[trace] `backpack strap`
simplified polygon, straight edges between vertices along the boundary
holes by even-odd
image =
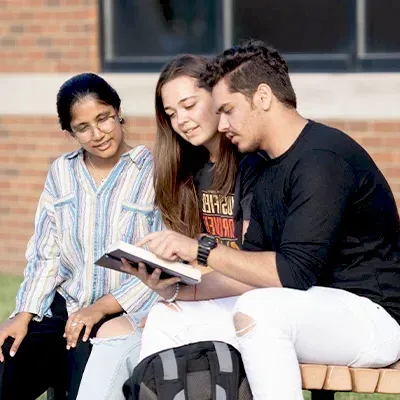
[[[212,393],[212,400],[238,400],[238,387],[239,383],[238,370],[236,363],[232,356],[230,349],[226,343],[222,342],[213,342],[216,351],[211,351],[207,352],[207,358],[208,356],[211,375]]]
[[[154,362],[155,377],[157,392],[157,397],[164,400],[184,400],[188,399],[186,383],[187,379],[186,360],[182,357],[176,357],[174,349],[170,349],[161,352],[155,357]]]

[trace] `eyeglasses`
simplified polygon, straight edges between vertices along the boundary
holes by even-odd
[[[103,117],[96,123],[92,125],[83,125],[72,131],[72,132],[80,142],[88,142],[92,140],[94,133],[94,128],[96,128],[100,131],[107,134],[111,132],[115,129],[116,123],[116,114],[107,117]]]

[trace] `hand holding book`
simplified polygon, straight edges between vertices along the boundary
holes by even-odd
[[[164,299],[170,299],[174,295],[176,288],[176,284],[180,282],[180,278],[176,277],[169,278],[165,279],[160,279],[161,273],[162,273],[161,269],[157,268],[150,274],[148,272],[145,263],[139,263],[137,268],[133,267],[126,259],[122,258],[122,265],[121,269],[123,272],[137,276],[143,283],[149,287],[158,294]]]
[[[146,266],[148,274],[152,274],[153,270],[157,268],[161,269],[160,279],[167,279],[173,277],[179,277],[181,282],[190,285],[199,283],[201,280],[201,271],[195,268],[190,265],[175,261],[177,257],[170,257],[169,260],[164,257],[160,257],[152,252],[144,249],[140,247],[140,242],[135,246],[125,242],[119,242],[113,243],[102,256],[102,257],[95,262],[95,264],[105,267],[121,271],[122,263],[121,259],[125,258],[133,267],[138,268],[138,263],[143,262]]]

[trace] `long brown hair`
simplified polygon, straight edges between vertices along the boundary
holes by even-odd
[[[194,184],[194,174],[209,160],[209,152],[202,146],[193,146],[178,135],[173,129],[169,117],[165,112],[162,100],[161,91],[164,84],[180,76],[186,76],[197,79],[200,85],[200,78],[206,72],[207,60],[201,56],[189,55],[182,55],[169,62],[163,69],[157,83],[155,95],[155,105],[157,129],[157,135],[154,149],[155,169],[155,203],[162,213],[163,219],[168,228],[191,237],[194,237],[201,232],[201,221],[199,201]],[[220,138],[220,151],[214,166],[214,177],[211,189],[226,195],[234,189],[237,165],[237,148],[221,133]]]

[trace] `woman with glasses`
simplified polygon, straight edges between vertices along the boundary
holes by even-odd
[[[34,233],[27,247],[27,263],[22,284],[17,294],[16,308],[11,318],[0,326],[0,396],[1,400],[22,399],[35,399],[50,386],[57,386],[68,393],[67,399],[76,399],[82,374],[91,350],[89,340],[103,322],[124,312],[134,312],[148,309],[159,297],[136,278],[126,274],[93,265],[111,243],[118,240],[133,243],[147,233],[162,228],[162,223],[154,207],[153,160],[149,150],[143,146],[132,148],[125,142],[119,95],[105,80],[95,74],[85,73],[73,77],[62,85],[57,96],[58,117],[62,129],[69,132],[80,146],[78,150],[60,157],[52,163],[37,209]]]
[[[242,156],[238,154],[236,147],[218,130],[219,118],[214,109],[210,90],[202,84],[201,77],[206,70],[207,62],[202,56],[184,55],[176,58],[166,65],[160,75],[155,92],[157,135],[154,150],[155,174],[155,202],[161,211],[162,217],[169,229],[193,237],[205,232],[231,248],[239,248],[249,219],[253,189],[259,173],[265,168],[266,160],[259,154]],[[84,374],[79,393],[78,399],[116,400],[124,398],[122,391],[123,382],[127,379],[138,361],[141,341],[141,330],[138,325],[142,315],[130,313],[105,324],[98,333],[93,351]],[[176,314],[177,308],[166,306],[166,316]],[[223,299],[215,306],[223,307],[235,300]],[[191,300],[196,300],[195,286],[191,286]],[[211,306],[205,312],[212,310],[211,300],[205,307]],[[172,303],[178,292],[171,298],[166,300]],[[154,346],[163,346],[158,343]]]

